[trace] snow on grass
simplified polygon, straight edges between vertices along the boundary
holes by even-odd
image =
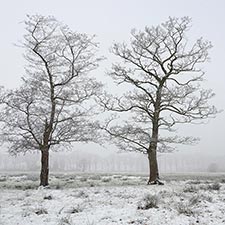
[[[16,176],[4,175],[0,176],[0,225],[123,225],[127,224],[142,225],[166,225],[170,224],[177,225],[192,225],[196,224],[205,225],[219,225],[225,224],[225,183],[218,180],[208,179],[188,180],[186,181],[178,179],[167,181],[164,186],[149,186],[145,185],[146,180],[141,176],[115,175],[95,175],[51,175],[51,188],[37,188],[38,182],[33,176],[27,177],[26,175]]]

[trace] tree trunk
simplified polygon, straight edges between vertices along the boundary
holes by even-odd
[[[48,186],[48,182],[49,170],[49,150],[50,149],[46,148],[42,150],[41,151],[41,167],[40,182],[40,186]]]
[[[152,134],[150,142],[149,150],[148,151],[149,169],[150,170],[148,183],[146,184],[158,184],[162,185],[163,184],[159,179],[159,175],[157,157],[157,153],[158,135],[159,127],[158,123],[159,119],[159,110],[156,110],[155,112],[153,124],[152,130]],[[157,104],[159,105],[159,103]],[[159,108],[159,106],[157,107]]]
[[[151,149],[148,154],[149,166],[149,179],[148,184],[153,183],[154,183],[158,180],[159,176],[158,169],[157,157],[156,153],[156,149]]]
[[[158,165],[157,160],[157,142],[155,141],[151,141],[148,154],[149,166],[149,177],[148,184],[157,184],[159,179]]]

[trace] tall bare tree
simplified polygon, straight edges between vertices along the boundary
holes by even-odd
[[[5,92],[2,97],[2,102],[4,105],[0,114],[0,120],[3,125],[2,134],[3,139],[9,143],[9,149],[10,153],[15,154],[28,151],[37,150],[41,151],[41,164],[40,185],[44,186],[48,185],[49,166],[49,150],[69,147],[72,142],[86,142],[96,140],[96,132],[92,132],[94,124],[91,119],[95,111],[93,107],[93,97],[99,94],[102,85],[87,74],[98,67],[98,62],[102,59],[95,56],[98,49],[98,44],[93,41],[93,37],[84,34],[73,32],[65,25],[59,22],[53,17],[46,17],[38,15],[28,16],[27,22],[25,20],[26,32],[22,46],[26,51],[24,56],[28,63],[26,67],[26,76],[23,77],[22,85],[18,89]]]
[[[212,117],[217,113],[216,107],[208,105],[208,100],[215,96],[211,90],[205,90],[201,89],[199,84],[203,79],[204,73],[201,69],[202,64],[208,60],[208,51],[211,47],[211,43],[200,38],[193,44],[187,40],[186,34],[190,26],[190,18],[186,17],[180,19],[176,18],[170,18],[167,22],[155,27],[146,27],[144,31],[131,30],[131,41],[129,45],[116,43],[112,48],[112,53],[120,59],[119,63],[113,64],[112,68],[109,74],[115,81],[119,85],[126,89],[126,83],[131,89],[121,96],[114,96],[107,94],[99,99],[101,103],[108,111],[128,113],[126,116],[131,115],[128,120],[116,122],[114,118],[110,119],[103,128],[104,128],[118,147],[123,150],[144,152],[148,155],[150,172],[148,184],[160,184],[157,157],[157,151],[163,152],[172,150],[173,144],[190,144],[196,141],[196,138],[189,137],[169,136],[165,136],[162,130],[173,131],[174,125],[182,123],[190,123]]]

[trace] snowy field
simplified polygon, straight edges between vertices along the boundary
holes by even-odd
[[[26,174],[0,174],[0,225],[118,225],[123,224],[146,225],[193,225],[197,224],[206,225],[220,225],[225,224],[225,175],[171,175],[164,176],[165,186],[149,186],[145,185],[147,177],[143,176],[120,175],[66,174],[50,174],[50,188],[38,188],[38,175]]]

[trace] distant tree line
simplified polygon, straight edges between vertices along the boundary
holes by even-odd
[[[73,153],[65,154],[61,153],[53,154],[50,158],[50,168],[53,173],[62,172],[87,173],[123,173],[146,174],[148,167],[148,163],[146,157],[140,154],[128,154],[130,153],[116,154],[116,153],[103,156],[93,153],[87,153],[74,151]],[[178,173],[201,172],[207,172],[212,173],[221,172],[225,172],[224,158],[225,156],[205,157],[207,156],[202,157],[190,156],[188,158],[183,155],[170,154],[159,157],[159,168],[162,173]],[[6,154],[0,154],[0,172],[38,172],[40,168],[39,158],[39,154],[29,154],[22,156],[12,157]]]

